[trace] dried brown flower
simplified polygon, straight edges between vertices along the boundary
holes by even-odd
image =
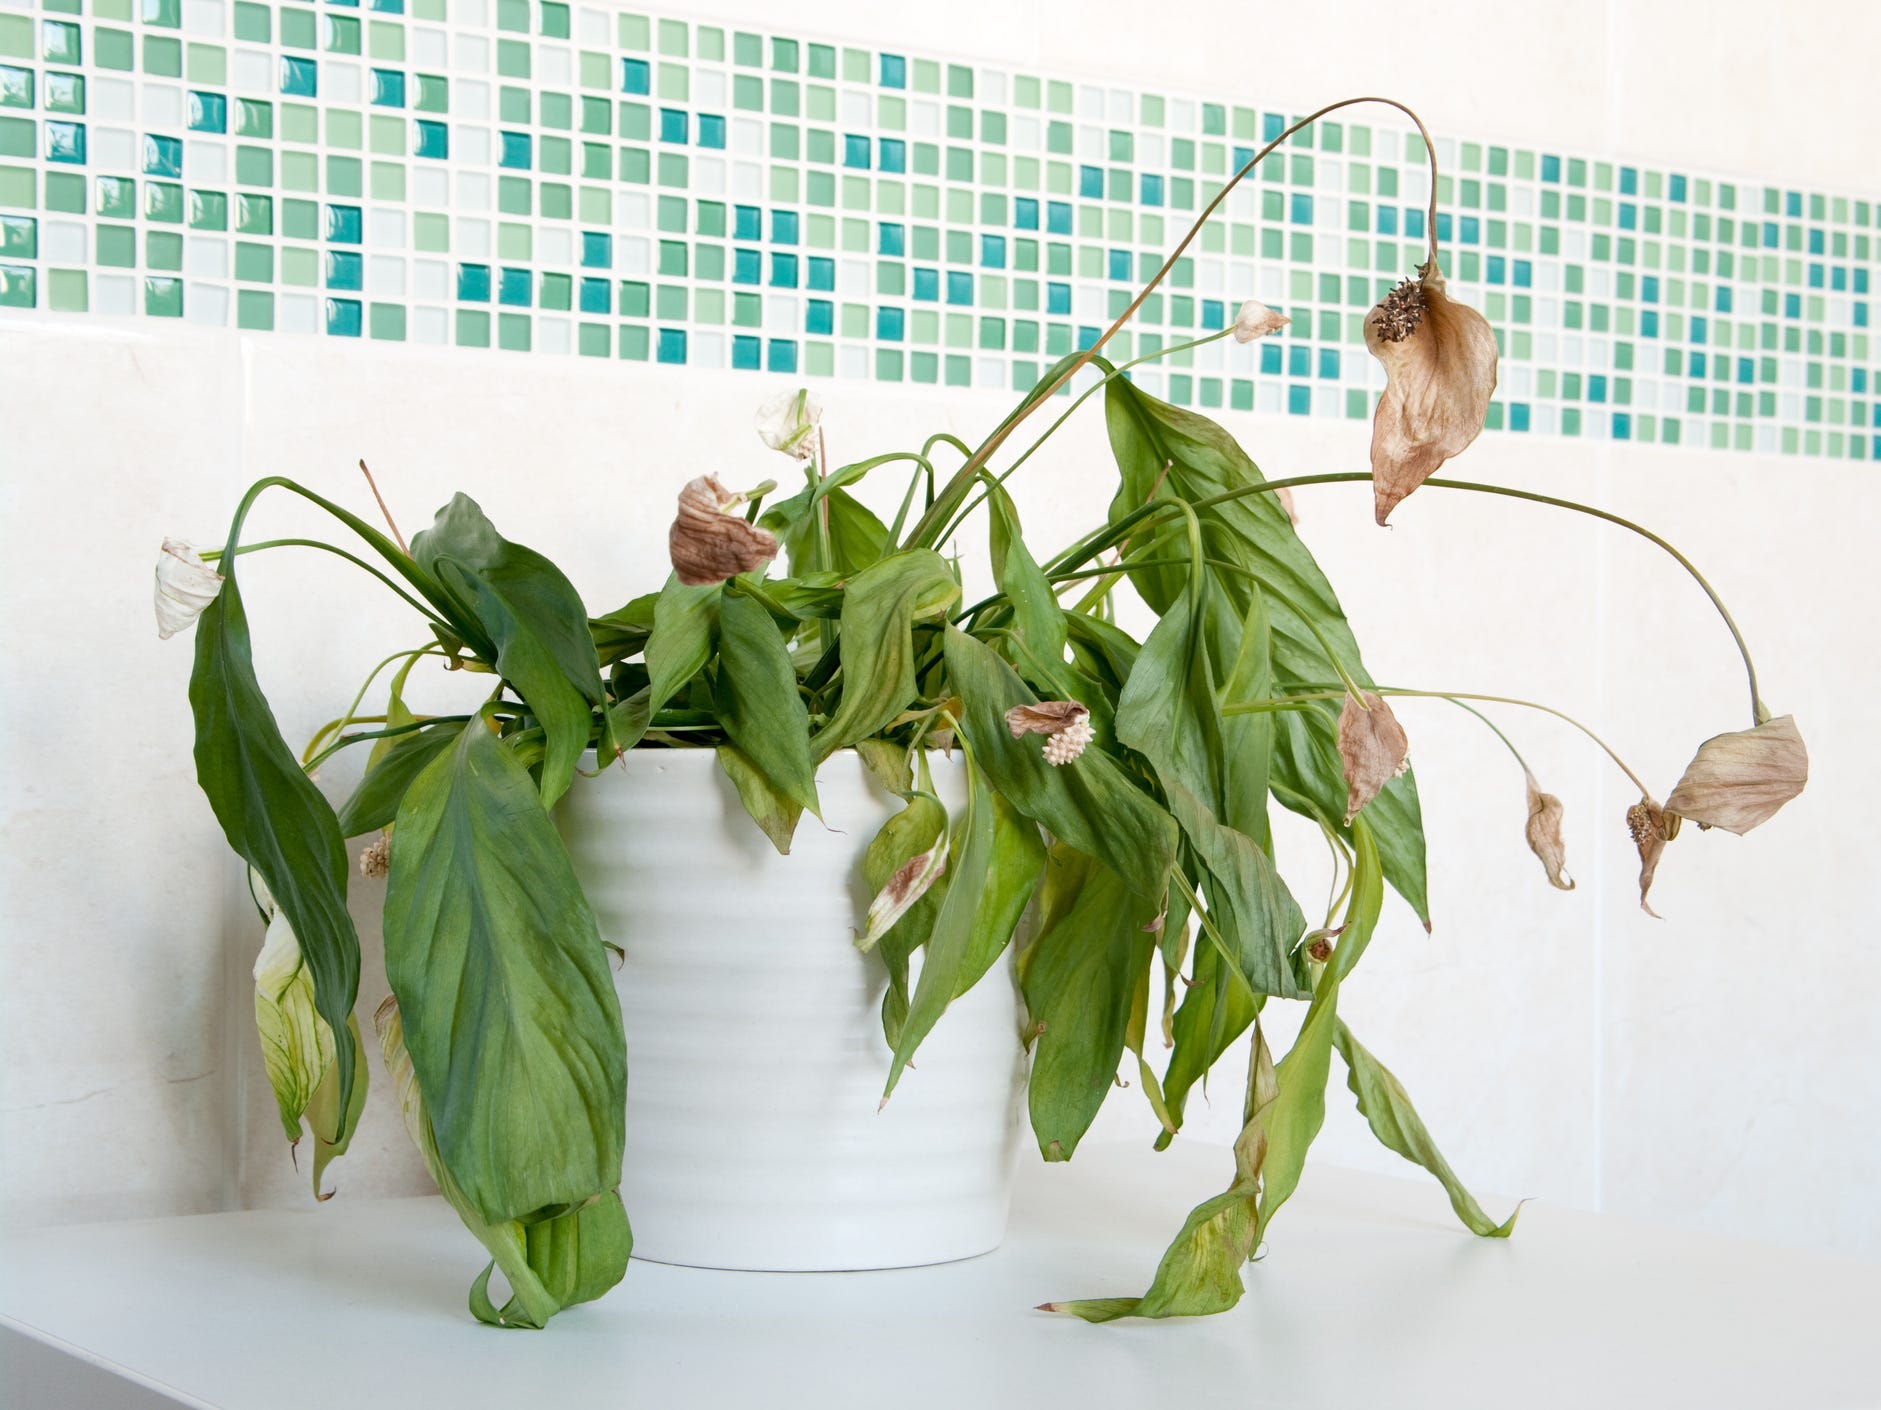
[[[1013,738],[1017,739],[1033,733],[1054,734],[1067,727],[1088,720],[1089,709],[1078,701],[1043,701],[1033,705],[1015,706],[1007,711],[1005,719]]]
[[[1562,833],[1564,808],[1560,798],[1542,791],[1532,774],[1526,774],[1528,816],[1525,829],[1527,844],[1544,865],[1550,885],[1562,890],[1574,890],[1576,884],[1565,870],[1565,849]]]
[[[1290,318],[1279,313],[1258,300],[1247,300],[1242,304],[1233,327],[1234,341],[1245,344],[1279,331],[1290,323]]]
[[[727,492],[714,476],[701,476],[689,482],[679,495],[677,516],[669,532],[669,551],[676,576],[682,585],[697,586],[716,583],[759,567],[777,554],[779,546],[775,536],[728,511],[743,502],[743,497]]]
[[[1388,783],[1408,768],[1408,737],[1387,704],[1376,693],[1364,691],[1360,700],[1348,694],[1338,720],[1337,742],[1348,787],[1347,823]]]
[[[1640,857],[1641,867],[1639,877],[1641,908],[1657,919],[1658,913],[1652,910],[1647,899],[1659,859],[1667,842],[1676,836],[1679,829],[1679,818],[1675,815],[1668,815],[1657,801],[1643,796],[1626,814],[1627,825]]]
[[[1704,742],[1665,804],[1665,811],[1693,821],[1703,828],[1717,827],[1742,835],[1768,819],[1804,789],[1808,775],[1808,754],[1792,716],[1785,715],[1748,730],[1722,734]]]
[[[1419,278],[1398,284],[1368,315],[1364,329],[1367,347],[1384,365],[1388,383],[1376,410],[1371,454],[1376,523],[1384,526],[1392,510],[1448,459],[1460,454],[1481,432],[1497,379],[1498,352],[1493,331],[1479,312],[1446,296],[1443,274],[1434,261],[1419,268]]]

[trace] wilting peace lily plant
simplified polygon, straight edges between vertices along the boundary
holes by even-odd
[[[483,1321],[538,1328],[563,1306],[600,1296],[623,1275],[632,1239],[620,1197],[627,1046],[604,945],[549,813],[590,751],[603,768],[630,748],[713,747],[752,817],[781,852],[817,801],[817,765],[852,748],[905,804],[868,846],[863,869],[876,897],[856,933],[886,966],[887,1093],[945,1010],[1014,944],[1028,1019],[1030,1121],[1046,1159],[1070,1159],[1129,1052],[1162,1147],[1180,1131],[1190,1094],[1235,1039],[1251,1030],[1244,1119],[1228,1188],[1190,1212],[1143,1296],[1046,1304],[1093,1321],[1219,1312],[1239,1299],[1242,1269],[1294,1188],[1322,1117],[1333,1051],[1378,1139],[1435,1174],[1471,1231],[1506,1236],[1454,1177],[1398,1082],[1338,1018],[1338,994],[1370,941],[1389,885],[1428,923],[1420,803],[1392,698],[1499,699],[1384,687],[1372,682],[1333,590],[1291,526],[1287,489],[1365,477],[1358,472],[1268,481],[1223,428],[1144,393],[1101,351],[1169,271],[1232,186],[1289,135],[1345,102],[1297,122],[1244,166],[1102,338],[1056,365],[977,448],[949,437],[838,467],[826,465],[818,405],[789,393],[761,413],[760,434],[803,471],[796,493],[731,492],[707,474],[680,489],[665,586],[597,617],[548,558],[507,539],[461,494],[409,543],[287,479],[264,479],[248,491],[218,554],[166,540],[156,576],[162,634],[194,624],[198,777],[249,878],[268,932],[254,971],[263,1051],[288,1139],[312,1131],[314,1190],[355,1129],[366,1091],[344,838],[369,837],[361,870],[383,877],[388,1000],[377,1029],[410,1132],[438,1186],[491,1256],[469,1297]],[[421,617],[427,641],[395,655],[383,712],[345,715],[294,756],[256,682],[236,556],[291,544],[340,552],[403,598]],[[1482,315],[1448,297],[1436,247],[1434,147],[1429,258],[1365,319],[1365,342],[1386,368],[1369,469],[1379,524],[1419,485],[1510,496],[1602,518],[1645,535],[1690,571],[1744,645],[1713,590],[1668,543],[1612,514],[1540,494],[1429,477],[1477,437],[1496,381],[1497,341]],[[1625,818],[1639,853],[1641,902],[1681,823],[1748,832],[1803,788],[1806,753],[1790,718],[1770,718],[1750,669],[1751,727],[1707,741],[1663,803],[1645,787]],[[1004,485],[1052,430],[993,474],[993,462],[1024,423],[1088,365],[1101,374],[1052,424],[1099,395],[1119,478],[1105,521],[1054,557],[1033,552]],[[1333,902],[1310,921],[1274,868],[1269,800],[1317,824],[1337,861]],[[318,539],[242,543],[248,509],[272,487],[319,504],[377,555],[377,565]],[[473,713],[421,716],[406,701],[418,664],[487,673],[494,688]],[[973,512],[985,513],[995,593],[969,605],[947,541]],[[1561,807],[1525,766],[1528,844],[1565,890]],[[321,759],[369,740],[363,781],[336,811],[309,778]],[[912,470],[899,510],[887,525],[850,493],[858,480],[893,465]],[[1286,318],[1250,301],[1230,328],[1138,358],[1273,335]],[[964,755],[966,806],[951,818],[928,780],[931,749]],[[1274,1059],[1262,1018],[1274,998],[1308,1004],[1292,1050]],[[1141,640],[1118,624],[1126,592],[1156,619]],[[1154,1071],[1145,1042],[1157,1008],[1167,1064]],[[494,1268],[511,1288],[500,1308],[487,1289]]]

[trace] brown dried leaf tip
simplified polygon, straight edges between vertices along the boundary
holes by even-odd
[[[1784,804],[1802,792],[1809,776],[1807,751],[1792,717],[1786,715],[1745,731],[1722,734],[1704,742],[1665,804],[1665,811],[1693,821],[1703,828],[1718,827],[1740,835],[1770,819]]]
[[[1666,844],[1676,836],[1679,829],[1679,818],[1675,815],[1668,815],[1656,801],[1648,797],[1643,798],[1626,813],[1627,826],[1640,856],[1641,867],[1639,877],[1641,908],[1658,919],[1658,913],[1650,907],[1647,897],[1655,875],[1658,862]]]
[[[1479,312],[1448,297],[1440,268],[1434,262],[1420,267],[1418,279],[1403,281],[1368,314],[1364,328],[1367,347],[1384,365],[1388,383],[1376,410],[1371,454],[1376,523],[1384,526],[1392,510],[1448,459],[1460,454],[1481,432],[1497,379],[1498,350],[1492,328]]]
[[[674,571],[681,585],[694,586],[713,584],[758,568],[777,555],[779,544],[772,534],[729,512],[743,502],[745,497],[728,492],[714,476],[701,476],[689,482],[679,495],[677,516],[669,532],[669,550]]]
[[[1528,813],[1525,834],[1528,845],[1543,865],[1551,885],[1562,890],[1574,890],[1576,884],[1565,870],[1565,849],[1562,833],[1564,808],[1560,798],[1542,791],[1531,773],[1526,775]]]
[[[1408,769],[1408,737],[1387,704],[1376,693],[1364,691],[1360,700],[1348,694],[1338,720],[1337,742],[1348,787],[1347,824],[1391,781]]]
[[[1033,705],[1016,706],[1006,711],[1005,720],[1014,739],[1035,733],[1047,735],[1043,751],[1045,760],[1055,767],[1069,763],[1079,757],[1094,737],[1087,707],[1076,701],[1043,701]]]

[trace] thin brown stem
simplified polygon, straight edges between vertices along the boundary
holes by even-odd
[[[358,462],[359,467],[364,475],[392,535],[401,550],[410,558],[410,550],[377,486],[371,471],[362,457]]]

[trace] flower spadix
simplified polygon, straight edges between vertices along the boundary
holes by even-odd
[[[777,554],[779,543],[771,533],[748,522],[732,512],[748,497],[728,492],[714,476],[707,475],[692,479],[679,494],[677,516],[669,533],[669,553],[678,582],[689,587],[712,584],[758,568]]]
[[[1374,307],[1363,325],[1367,347],[1385,368],[1388,383],[1376,409],[1371,455],[1376,523],[1384,526],[1393,508],[1451,458],[1469,446],[1481,431],[1496,384],[1498,351],[1492,328],[1479,312],[1447,296],[1443,274],[1434,261],[1419,267],[1419,277],[1400,283]]]
[[[1369,690],[1356,697],[1348,693],[1338,721],[1337,743],[1348,788],[1347,819],[1348,823],[1393,779],[1408,769],[1408,736],[1382,698]]]

